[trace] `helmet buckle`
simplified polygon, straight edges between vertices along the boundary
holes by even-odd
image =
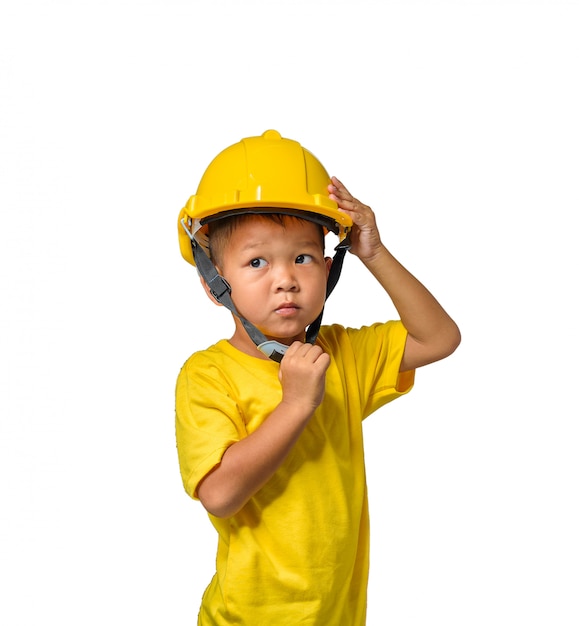
[[[219,301],[226,293],[231,294],[231,287],[227,280],[220,275],[217,274],[212,278],[207,283],[211,293],[215,299]]]

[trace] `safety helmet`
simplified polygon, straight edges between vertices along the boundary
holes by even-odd
[[[202,177],[195,195],[191,196],[179,216],[179,239],[181,254],[190,263],[195,265],[191,243],[192,235],[208,253],[207,224],[212,221],[233,214],[246,213],[285,213],[300,216],[323,225],[326,231],[335,232],[341,241],[351,228],[352,222],[349,216],[339,211],[336,202],[330,199],[328,193],[329,175],[318,159],[296,141],[284,138],[276,130],[268,130],[260,136],[246,138],[224,150],[213,159]]]
[[[326,232],[330,231],[338,235],[339,241],[328,278],[326,299],[338,281],[345,253],[350,248],[349,233],[352,227],[352,219],[338,209],[337,203],[329,199],[328,186],[331,180],[326,170],[317,158],[297,142],[283,137],[276,130],[268,130],[260,136],[246,138],[222,151],[208,166],[199,184],[196,194],[191,197],[179,215],[179,243],[182,256],[198,269],[215,299],[239,318],[248,334],[258,348],[272,360],[280,362],[287,347],[276,341],[268,340],[262,332],[239,314],[231,297],[231,287],[218,272],[210,258],[207,226],[212,221],[238,214],[278,213],[301,217],[322,225]],[[314,343],[321,324],[323,310],[307,329],[306,341]]]

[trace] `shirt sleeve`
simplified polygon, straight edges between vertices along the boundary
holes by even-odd
[[[177,449],[181,475],[186,492],[194,499],[198,499],[197,492],[198,485],[207,474],[220,463],[223,455],[230,445],[238,441],[245,435],[241,421],[235,417],[240,415],[234,400],[228,390],[226,381],[220,374],[219,369],[207,363],[199,355],[193,355],[184,365],[178,377],[176,388],[176,429]]]
[[[384,323],[379,323],[359,329],[345,329],[350,343],[355,364],[356,374],[362,398],[365,404],[362,410],[363,418],[369,415],[385,404],[407,393],[412,389],[414,382],[414,370],[406,372],[400,372],[400,367],[406,343],[407,331],[400,321],[392,321]]]

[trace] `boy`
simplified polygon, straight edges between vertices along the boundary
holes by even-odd
[[[232,337],[192,356],[181,369],[176,388],[176,433],[182,480],[189,495],[201,501],[218,533],[217,572],[203,596],[198,625],[297,626],[361,626],[365,623],[369,549],[368,512],[362,441],[362,420],[382,405],[408,392],[414,383],[414,369],[450,355],[461,341],[457,326],[428,291],[392,257],[381,241],[373,211],[353,197],[339,179],[329,177],[320,162],[298,143],[281,137],[275,130],[246,139],[221,152],[207,169],[197,191],[180,215],[180,239],[183,256],[198,268],[203,286],[211,300],[232,310],[235,327]],[[325,299],[336,281],[346,249],[357,255],[389,295],[401,319],[358,329],[320,325]],[[331,229],[341,240],[334,261],[324,256],[323,235]]]

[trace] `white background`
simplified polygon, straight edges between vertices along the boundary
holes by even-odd
[[[155,1],[47,2],[21,0],[3,4],[0,13],[0,623],[8,625],[194,624],[202,592],[212,575],[216,540],[201,506],[188,498],[181,486],[174,443],[174,382],[188,354],[232,332],[228,315],[205,299],[192,269],[179,257],[176,218],[213,155],[241,138],[273,128],[305,145],[360,198],[376,210],[384,239],[395,255],[431,289],[461,326],[464,341],[453,357],[418,372],[415,391],[369,418],[366,428],[373,539],[368,625],[577,625],[579,621],[579,437],[577,397],[577,210],[579,206],[579,2],[472,1]],[[396,316],[391,304],[352,256],[327,307],[326,320],[356,325]]]

